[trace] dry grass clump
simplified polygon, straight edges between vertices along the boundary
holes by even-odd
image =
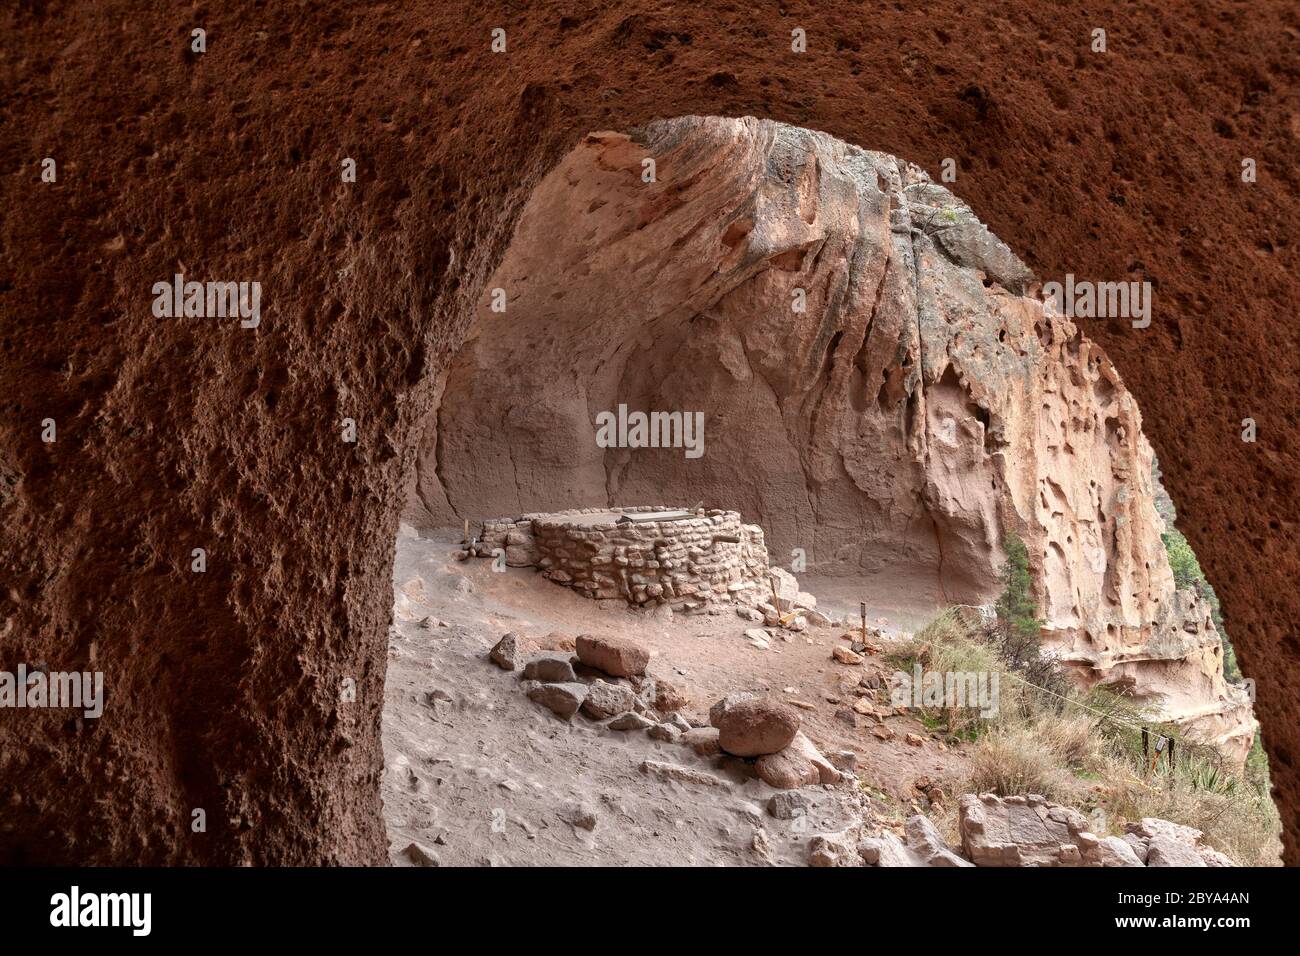
[[[1098,688],[1086,693],[1060,690],[1069,683],[1050,676],[1051,661],[1034,659],[1026,668],[1022,646],[1013,662],[998,652],[1004,643],[972,613],[948,608],[899,650],[894,663],[908,671],[918,660],[927,672],[999,672],[999,704],[996,714],[986,718],[969,708],[929,708],[921,714],[928,724],[944,729],[954,738],[968,740],[969,767],[963,779],[950,782],[956,792],[990,792],[1003,796],[1035,793],[1094,815],[1100,829],[1122,835],[1126,823],[1153,816],[1200,829],[1208,843],[1242,865],[1279,865],[1281,852],[1279,815],[1271,799],[1266,760],[1258,741],[1244,772],[1230,772],[1212,750],[1179,742],[1177,766],[1171,771],[1163,759],[1153,772],[1141,748],[1141,726],[1176,735],[1175,728],[1162,728],[1123,697]],[[1025,683],[1027,674],[1049,673],[1051,693],[1043,693]]]

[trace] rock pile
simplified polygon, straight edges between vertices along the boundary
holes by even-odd
[[[710,709],[710,722],[718,731],[718,744],[721,749],[736,756],[755,758],[754,768],[759,778],[774,788],[786,790],[819,783],[832,784],[840,782],[843,776],[800,730],[801,718],[796,710],[783,703],[747,693],[727,695]]]
[[[580,714],[616,733],[643,731],[654,740],[685,745],[701,757],[732,761],[776,789],[789,790],[813,784],[836,784],[844,775],[801,731],[799,711],[780,701],[745,692],[728,695],[710,707],[708,724],[685,713],[690,698],[669,681],[646,674],[651,655],[644,647],[620,638],[580,634],[572,643],[576,652],[570,656],[537,649],[536,644],[512,632],[503,636],[488,654],[490,661],[505,670],[519,670],[523,688],[529,698],[566,721]],[[702,771],[649,761],[642,771],[686,783]],[[554,634],[546,643],[562,646],[566,641]],[[841,761],[850,770],[852,761]]]

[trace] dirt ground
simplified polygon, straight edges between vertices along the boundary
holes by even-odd
[[[455,561],[456,535],[421,537],[404,525],[397,539],[394,579],[395,608],[383,722],[384,776],[382,791],[392,862],[411,866],[406,847],[418,842],[444,865],[754,865],[807,863],[807,843],[815,833],[842,829],[875,812],[888,817],[890,807],[906,809],[917,796],[912,783],[923,776],[940,783],[956,774],[964,757],[930,736],[911,716],[859,717],[855,728],[836,715],[857,699],[851,691],[870,672],[885,678],[893,671],[880,654],[861,666],[845,666],[830,658],[846,627],[814,626],[759,650],[743,634],[755,626],[727,608],[720,614],[665,617],[589,601],[525,568],[494,572],[488,560]],[[505,672],[488,661],[487,652],[510,630],[533,637],[603,634],[633,639],[652,651],[649,673],[669,680],[690,697],[686,714],[706,721],[709,706],[728,692],[753,691],[800,703],[804,732],[825,752],[851,749],[858,754],[856,774],[837,786],[804,787],[814,806],[805,820],[777,820],[764,811],[775,790],[756,778],[743,760],[700,757],[682,744],[655,741],[642,732],[615,733],[579,714],[567,723],[523,695],[518,672]],[[639,770],[647,758],[705,771],[725,780],[725,787],[659,782]],[[800,580],[806,591],[825,583],[832,596],[820,605],[833,616],[857,616],[856,589],[844,579],[820,583],[810,576]],[[922,608],[894,609],[898,622],[873,602],[871,622],[896,637],[902,620],[923,619]],[[585,816],[596,820],[591,830],[567,821]],[[893,734],[883,741],[873,729],[882,722]],[[920,747],[905,742],[909,732],[923,737]],[[876,709],[887,711],[887,690]]]

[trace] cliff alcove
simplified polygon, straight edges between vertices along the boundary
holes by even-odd
[[[108,704],[98,721],[28,710],[0,715],[0,859],[40,863],[379,864],[387,859],[379,796],[379,734],[395,532],[416,478],[421,429],[534,189],[593,130],[637,130],[664,116],[718,115],[779,120],[936,169],[956,159],[955,194],[1041,277],[1149,278],[1158,298],[1150,328],[1099,320],[1088,327],[1138,401],[1189,538],[1220,595],[1244,673],[1252,678],[1292,864],[1300,841],[1298,604],[1294,500],[1300,443],[1295,252],[1298,116],[1293,5],[1209,3],[1194,12],[1106,3],[1082,11],[1000,3],[941,3],[920,14],[895,4],[864,15],[806,4],[654,7],[626,3],[338,8],[311,12],[236,1],[204,16],[211,41],[203,56],[186,54],[192,10],[145,2],[132,20],[115,7],[18,5],[4,13],[0,42],[11,72],[3,104],[4,209],[0,248],[0,625],[7,660],[105,672]],[[264,284],[261,325],[153,317],[149,289],[177,272]],[[1089,52],[1092,29],[1107,27],[1110,53]],[[500,25],[510,37],[506,53],[492,53],[489,30]],[[41,182],[42,158],[57,159],[58,181]],[[807,31],[807,53],[791,52],[793,28]],[[190,570],[195,547],[209,554],[205,573]],[[43,420],[57,421],[57,442],[41,441]],[[356,182],[340,181],[343,160],[356,160]],[[357,442],[340,440],[341,420],[355,422]],[[1258,423],[1257,441],[1241,441],[1245,418]],[[1257,163],[1258,180],[1242,181],[1244,158]],[[206,810],[206,831],[192,830],[194,809]]]
[[[634,133],[593,132],[559,162],[531,195],[462,347],[437,385],[438,404],[422,440],[410,521],[432,531],[483,518],[648,500],[706,503],[761,527],[758,545],[775,565],[838,580],[874,606],[932,615],[952,603],[992,605],[999,591],[1005,536],[1015,534],[1029,544],[1048,646],[1082,685],[1115,685],[1240,768],[1257,731],[1246,692],[1224,682],[1221,640],[1195,593],[1175,590],[1155,503],[1153,460],[1139,409],[1114,367],[1078,326],[1024,293],[1035,280],[1023,263],[946,188],[906,161],[771,120],[687,117],[655,122]],[[603,420],[620,422],[618,433],[601,437]]]

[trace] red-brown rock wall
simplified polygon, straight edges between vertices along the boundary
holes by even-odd
[[[1300,115],[1294,50],[1300,14],[1288,3],[1067,7],[966,2],[926,7],[576,4],[299,5],[234,2],[200,11],[157,2],[37,3],[10,4],[0,18],[3,81],[0,206],[0,617],[5,660],[77,669],[93,659],[105,671],[110,703],[93,728],[48,711],[0,714],[0,859],[38,862],[381,863],[386,857],[378,797],[380,704],[394,532],[414,469],[416,426],[436,400],[430,383],[455,350],[533,186],[585,134],[683,114],[760,115],[815,129],[937,169],[944,156],[958,158],[957,194],[1040,275],[1144,276],[1158,283],[1155,319],[1141,334],[1120,322],[1090,326],[1137,397],[1187,534],[1221,597],[1243,671],[1254,680],[1293,863],[1300,838],[1296,702],[1300,686],[1295,511],[1298,435],[1295,226]],[[153,318],[148,290],[183,266],[199,279],[259,279],[266,287],[261,327]],[[361,706],[339,709],[341,677],[355,677]],[[209,571],[187,570],[194,546],[209,547]],[[207,53],[187,52],[191,28],[208,29]],[[508,53],[490,53],[490,28],[508,29]],[[1109,53],[1090,53],[1091,30],[1108,29]],[[790,53],[792,27],[808,31],[808,53]],[[358,422],[356,445],[338,440],[341,418]],[[40,161],[57,158],[58,183],[41,183]],[[207,808],[207,834],[187,828],[194,807]],[[1241,183],[1242,157],[1258,161],[1258,183]],[[339,181],[344,157],[357,159],[357,183]],[[1244,417],[1259,422],[1257,443],[1239,440]],[[42,419],[58,421],[58,442],[41,442]]]

